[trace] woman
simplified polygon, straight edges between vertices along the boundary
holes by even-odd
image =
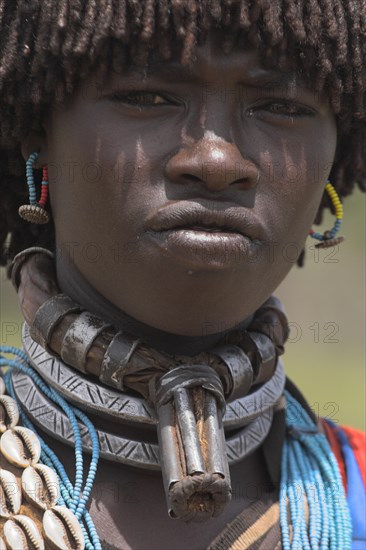
[[[349,548],[364,543],[362,530],[346,497],[341,478],[344,456],[349,454],[349,439],[326,424],[317,426],[307,404],[289,381],[285,393],[281,356],[288,328],[280,303],[270,296],[292,267],[281,252],[290,239],[300,252],[314,220],[320,223],[324,207],[332,205],[337,220],[333,230],[315,235],[323,247],[337,244],[342,212],[338,197],[351,193],[356,182],[365,190],[365,12],[359,2],[310,2],[301,11],[293,2],[157,1],[1,3],[1,159],[4,206],[2,237],[11,234],[6,260],[15,258],[10,270],[25,318],[24,349],[39,378],[32,375],[31,367],[4,361],[15,368],[6,377],[6,390],[21,404],[31,422],[42,429],[42,461],[57,470],[62,502],[51,496],[52,472],[39,466],[31,433],[16,429],[9,399],[2,400],[6,418],[1,449],[6,460],[1,466],[23,480],[24,497],[32,502],[23,516],[32,517],[39,530],[19,517],[20,505],[11,501],[7,478],[2,481],[7,501],[5,516],[14,515],[2,532],[7,547],[42,547],[42,538],[61,548],[99,547],[124,549],[239,548]],[[81,445],[94,451],[87,481],[82,475]],[[68,407],[39,380],[43,379],[87,415]],[[352,455],[358,492],[364,494],[360,470]],[[86,424],[91,437],[77,431],[76,418]],[[13,454],[16,446],[25,450],[24,466]],[[42,176],[41,199],[32,176]],[[22,171],[27,162],[28,202]],[[99,444],[102,458],[94,481]],[[56,451],[63,465],[57,464],[49,448]],[[90,516],[83,513],[90,493]],[[30,457],[32,469],[22,478]],[[256,489],[255,498],[247,495],[250,486]],[[339,468],[324,432],[339,459]],[[83,521],[86,531],[81,533],[78,520]]]

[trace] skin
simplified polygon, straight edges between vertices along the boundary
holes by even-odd
[[[22,145],[24,159],[34,150],[40,151],[39,165],[49,164],[51,206],[56,229],[58,284],[63,291],[104,317],[118,318],[118,312],[123,312],[153,328],[180,336],[197,336],[222,332],[249,318],[282,281],[300,254],[319,205],[334,158],[337,140],[335,119],[326,97],[316,94],[294,74],[266,72],[254,50],[237,50],[227,55],[220,50],[219,33],[211,33],[206,43],[198,48],[189,79],[176,75],[171,79],[172,62],[163,62],[170,70],[170,76],[157,76],[155,68],[119,74],[114,73],[104,81],[98,73],[91,75],[79,88],[68,103],[54,107],[45,121],[43,132],[32,132]],[[99,533],[118,548],[180,549],[184,539],[184,547],[203,549],[248,503],[248,499],[234,499],[224,514],[206,526],[181,524],[168,519],[161,479],[108,464],[100,467],[91,510]],[[178,243],[158,238],[151,232],[151,221],[165,206],[185,206],[185,200],[205,207],[214,214],[236,208],[248,223],[250,239],[242,239],[236,247],[224,240],[224,244],[205,247],[205,235],[182,235]],[[233,483],[267,483],[267,475],[260,453],[256,452],[231,470]],[[121,486],[133,482],[137,505],[127,499],[116,500],[110,489],[117,477]],[[56,443],[67,467],[72,465],[75,459],[60,445]],[[138,91],[140,104],[131,95],[131,90]],[[153,90],[157,104],[151,107]],[[268,87],[268,79],[276,81]]]

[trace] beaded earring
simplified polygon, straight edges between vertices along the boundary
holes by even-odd
[[[318,248],[326,248],[335,246],[340,243],[344,241],[344,237],[340,236],[336,237],[337,232],[338,232],[343,221],[343,207],[339,197],[337,193],[332,184],[331,184],[328,179],[325,189],[329,196],[333,205],[335,212],[336,220],[332,229],[326,231],[322,234],[318,233],[311,229],[309,231],[309,235],[313,238],[320,241],[316,246]]]
[[[45,207],[48,196],[48,175],[47,166],[43,166],[43,170],[41,186],[41,194],[40,199],[37,203],[36,196],[36,192],[33,173],[33,164],[38,158],[38,152],[33,152],[26,162],[26,175],[29,192],[29,198],[30,204],[20,206],[18,213],[21,218],[29,222],[39,224],[45,224],[49,222],[50,217]]]

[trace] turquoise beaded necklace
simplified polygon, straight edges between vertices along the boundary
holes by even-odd
[[[289,392],[285,390],[286,404],[286,425],[288,434],[285,441],[282,458],[281,471],[280,498],[280,516],[283,550],[350,550],[352,545],[352,524],[346,496],[337,462],[325,435],[320,433],[308,414]],[[288,522],[288,506],[290,510],[291,523],[293,530],[291,543]],[[305,500],[307,500],[309,508],[309,528],[306,523]]]
[[[308,414],[289,392],[285,391],[286,403],[286,421],[287,433],[282,456],[280,494],[280,516],[283,550],[350,550],[352,542],[352,524],[340,473],[335,458],[325,435],[320,433]],[[63,409],[69,419],[73,429],[75,445],[75,486],[71,483],[60,461],[52,450],[46,445],[20,407],[20,412],[23,425],[37,434],[42,447],[41,461],[55,471],[59,478],[61,495],[58,503],[67,506],[80,521],[85,541],[85,547],[89,550],[102,550],[96,530],[86,506],[90,496],[97,468],[99,455],[99,442],[94,426],[83,412],[70,405],[52,388],[47,386],[31,366],[25,353],[14,347],[0,346],[0,353],[16,355],[17,359],[10,360],[0,355],[0,367],[10,367],[3,378],[9,394],[16,400],[11,381],[11,369],[17,369],[30,376],[47,397]],[[83,459],[80,430],[77,420],[81,421],[88,430],[92,444],[92,456],[84,488]],[[309,507],[309,527],[306,522],[305,500]],[[292,526],[292,541],[290,536],[288,508],[290,512],[290,522]]]

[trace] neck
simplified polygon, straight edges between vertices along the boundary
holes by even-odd
[[[57,273],[59,288],[66,294],[89,311],[109,322],[117,328],[142,339],[148,345],[158,350],[171,354],[181,354],[193,356],[212,348],[229,332],[236,329],[245,330],[252,320],[253,316],[251,316],[229,330],[207,335],[203,334],[195,336],[184,336],[166,332],[146,324],[132,317],[119,309],[101,295],[98,291],[93,288],[72,263],[68,261],[67,266],[60,261],[57,265]]]

